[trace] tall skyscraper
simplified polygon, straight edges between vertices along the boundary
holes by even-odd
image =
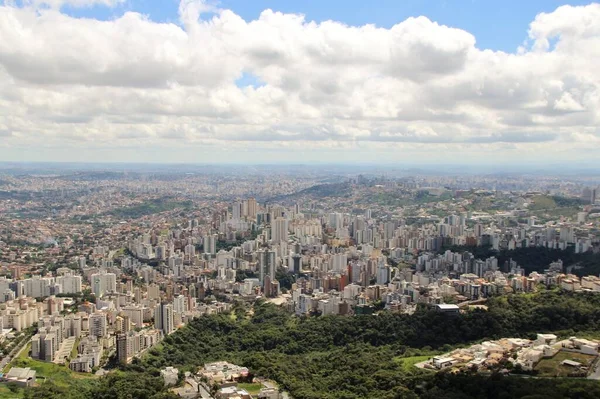
[[[232,208],[232,219],[235,220],[239,220],[242,218],[243,212],[243,203],[241,202],[234,202]]]
[[[175,330],[174,322],[174,318],[173,305],[163,302],[155,308],[154,319],[155,328],[163,331],[164,335],[168,335]]]
[[[117,358],[119,362],[124,364],[127,363],[128,355],[128,338],[127,334],[119,334],[117,337]]]
[[[93,337],[100,338],[107,334],[107,321],[105,313],[94,313],[89,316],[89,335]]]
[[[271,240],[275,243],[284,242],[288,242],[288,220],[282,217],[279,217],[272,222],[271,229]]]
[[[295,274],[299,274],[301,270],[302,256],[299,254],[294,253],[296,254],[292,255],[293,265],[293,273]]]
[[[337,229],[343,227],[343,214],[339,213],[333,213],[329,214],[329,226],[335,229]]]
[[[249,198],[247,201],[247,215],[249,218],[256,219],[258,207],[257,203],[255,198]]]
[[[342,253],[338,254],[334,254],[332,257],[332,270],[335,272],[341,272],[346,270],[347,266],[347,254],[345,253]]]
[[[204,253],[211,254],[213,255],[216,254],[216,244],[218,236],[215,234],[211,234],[213,235],[205,235],[203,238]]]
[[[257,250],[258,259],[259,275],[259,280],[262,286],[263,282],[264,283],[266,275],[270,275],[272,281],[275,277],[275,275],[277,266],[276,261],[277,257],[276,255],[276,251],[270,250]]]
[[[174,311],[182,314],[186,311],[186,300],[185,296],[181,294],[174,298],[173,303],[173,309]]]

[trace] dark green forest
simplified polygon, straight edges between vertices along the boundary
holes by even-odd
[[[454,317],[438,313],[426,306],[420,306],[414,316],[385,313],[374,316],[356,316],[296,317],[273,305],[262,303],[255,305],[252,316],[242,304],[234,306],[235,318],[227,314],[205,316],[194,320],[186,327],[167,337],[159,347],[151,349],[145,357],[94,383],[75,391],[44,393],[53,388],[51,383],[28,392],[36,398],[130,398],[155,399],[172,397],[160,384],[159,370],[168,365],[191,371],[209,361],[225,360],[249,367],[255,375],[268,377],[276,381],[296,399],[411,398],[600,398],[600,384],[593,380],[539,379],[494,375],[490,377],[443,373],[437,374],[405,366],[402,359],[414,356],[431,356],[458,346],[489,338],[516,336],[533,338],[537,332],[554,332],[562,336],[593,334],[600,331],[600,295],[552,291],[542,291],[532,295],[514,295],[492,298],[488,301],[488,311],[476,309]]]
[[[447,250],[455,252],[462,252],[466,251],[470,252],[478,259],[485,259],[492,256],[498,257],[498,265],[501,269],[506,261],[513,260],[528,273],[535,271],[542,272],[549,267],[550,263],[554,262],[558,260],[562,260],[565,267],[575,265],[573,273],[579,276],[592,275],[600,275],[600,253],[587,252],[577,254],[571,247],[565,250],[551,249],[544,247],[528,247],[497,251],[488,246],[453,246],[451,247],[443,248],[440,252]]]
[[[169,211],[180,208],[187,210],[192,206],[192,201],[179,201],[164,199],[156,199],[154,200],[150,200],[143,203],[126,207],[114,209],[107,213],[107,215],[114,216],[121,219],[136,219],[145,216],[167,211]]]

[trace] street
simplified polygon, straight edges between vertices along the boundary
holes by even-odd
[[[20,344],[11,350],[11,352],[0,361],[0,370],[4,369],[4,368],[13,358],[14,357],[18,356],[23,349],[27,346],[30,341],[31,337],[27,336],[26,338],[22,340]]]

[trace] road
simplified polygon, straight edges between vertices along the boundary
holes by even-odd
[[[596,360],[596,361],[592,363],[592,370],[590,374],[589,374],[587,378],[589,379],[600,380],[600,360]]]
[[[28,335],[22,340],[20,344],[11,350],[11,352],[0,361],[0,370],[4,369],[4,368],[14,357],[18,357],[21,352],[28,344],[30,342],[31,336]]]
[[[214,399],[213,396],[210,395],[210,393],[204,385],[203,383],[199,383],[198,385],[199,391],[200,394],[203,399]]]
[[[472,305],[483,304],[486,302],[487,302],[487,298],[479,298],[481,299],[471,300],[463,302],[457,304],[458,307],[461,308]]]

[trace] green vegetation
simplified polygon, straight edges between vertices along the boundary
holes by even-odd
[[[415,364],[423,362],[428,360],[434,355],[423,355],[421,356],[403,357],[399,357],[392,359],[395,361],[401,363],[405,372],[410,372],[415,366]]]
[[[596,356],[587,355],[583,354],[564,351],[559,351],[553,358],[543,359],[536,365],[535,369],[538,373],[537,376],[552,377],[558,376],[561,377],[565,377],[577,374],[577,370],[571,366],[561,365],[561,362],[565,360],[570,360],[578,362],[587,367],[596,359]]]
[[[561,207],[575,207],[584,205],[588,203],[588,201],[586,201],[580,198],[573,198],[558,196],[551,196],[552,200],[556,203],[556,206]]]
[[[258,383],[242,383],[238,384],[238,388],[245,389],[249,394],[253,395],[257,395],[261,389],[262,388],[262,384]]]
[[[67,386],[59,385],[51,381],[44,382],[37,387],[25,390],[24,395],[24,399],[53,399],[58,398],[63,399],[176,399],[178,396],[168,391],[164,386],[163,379],[157,373],[121,372],[114,372],[97,380],[87,380],[76,379],[72,381]]]
[[[297,399],[421,398],[533,398],[542,395],[546,398],[600,398],[600,386],[595,380],[533,379],[493,375],[489,378],[467,374],[434,373],[411,366],[437,353],[445,352],[458,345],[510,336],[533,338],[537,332],[553,332],[561,336],[583,335],[600,330],[600,297],[592,294],[551,291],[543,291],[531,295],[514,295],[492,298],[488,301],[488,311],[476,309],[454,316],[444,315],[426,306],[420,306],[413,315],[382,313],[376,316],[354,316],[296,317],[269,303],[257,303],[250,317],[232,317],[228,314],[217,314],[194,319],[184,328],[165,338],[160,346],[151,349],[144,358],[99,379],[79,379],[58,366],[45,364],[38,370],[49,379],[38,388],[26,392],[27,398],[144,399],[162,399],[175,397],[164,388],[158,371],[166,366],[174,366],[183,371],[194,371],[206,362],[224,360],[249,367],[253,374],[271,379]],[[239,304],[234,310],[238,316],[245,315],[245,307]]]
[[[219,252],[221,250],[230,251],[232,248],[241,246],[244,242],[246,240],[239,240],[233,241],[217,240],[216,243],[215,248],[216,246],[216,251]],[[202,245],[202,250],[204,249]]]
[[[254,272],[250,270],[244,270],[238,269],[240,270],[236,270],[236,282],[241,282],[245,280],[243,279],[250,278],[258,278],[258,275]]]
[[[581,210],[579,207],[584,204],[584,201],[578,198],[571,198],[556,196],[539,195],[532,198],[533,203],[529,207],[532,216],[535,216],[543,220],[555,219],[561,216],[568,217],[573,217]]]
[[[350,195],[352,190],[349,184],[345,183],[336,183],[332,184],[323,184],[314,186],[301,191],[293,195],[311,195],[316,198],[333,197],[342,197]]]
[[[489,246],[481,246],[477,247],[465,246],[454,246],[442,248],[441,253],[448,249],[454,252],[470,251],[477,259],[485,259],[492,256],[498,257],[498,264],[501,269],[506,261],[512,259],[528,273],[535,271],[541,272],[549,267],[550,263],[554,262],[561,259],[565,268],[574,265],[579,266],[571,272],[579,276],[600,274],[600,254],[589,252],[576,254],[572,248],[567,248],[566,250],[552,249],[544,247],[527,247],[510,250],[495,251]]]
[[[22,398],[24,394],[24,390],[16,385],[14,384],[0,384],[0,399],[7,399]]]
[[[134,219],[149,215],[167,211],[171,211],[181,207],[186,210],[190,209],[193,205],[191,201],[176,201],[165,199],[155,199],[137,205],[115,209],[108,212],[108,215],[123,219]]]
[[[391,192],[385,192],[381,192],[371,193],[361,200],[364,203],[370,203],[379,205],[384,206],[397,206],[395,207],[405,206],[413,204],[413,202],[410,198],[406,196],[402,196],[399,194]]]
[[[76,358],[78,354],[78,346],[80,342],[80,339],[78,338],[73,346],[71,353],[69,358],[70,360]]]
[[[576,207],[558,207],[553,209],[545,210],[532,211],[530,215],[538,217],[541,221],[556,220],[562,216],[563,217],[574,218],[577,213],[581,211],[581,209]]]
[[[162,350],[152,349],[140,364],[130,366],[148,370],[157,370],[168,365],[194,370],[206,362],[224,360],[248,366],[257,375],[268,377],[276,381],[295,398],[355,398],[434,397],[432,392],[439,392],[440,384],[457,392],[454,396],[441,395],[437,397],[471,397],[471,390],[481,390],[490,383],[499,392],[516,392],[533,393],[539,384],[520,379],[503,378],[499,381],[475,378],[481,386],[468,388],[454,382],[462,376],[434,377],[427,371],[417,369],[411,366],[432,356],[434,350],[443,352],[457,345],[484,339],[511,336],[534,337],[537,332],[554,332],[568,336],[600,328],[600,298],[591,294],[546,291],[527,296],[513,295],[489,299],[488,311],[476,309],[456,317],[449,317],[422,306],[412,316],[383,313],[376,316],[297,318],[270,304],[258,304],[252,317],[233,320],[227,315],[212,315],[193,320],[187,327],[166,338]],[[545,386],[555,386],[549,397],[558,397],[562,384],[569,389],[586,384],[585,392],[592,393],[587,386],[588,382],[555,381],[545,380]],[[474,397],[485,397],[482,390]],[[521,397],[492,395],[491,397]]]
[[[280,288],[285,289],[291,289],[296,280],[296,276],[291,272],[284,268],[279,268],[277,269],[275,278],[276,278],[280,285]]]
[[[392,206],[397,207],[415,205],[421,205],[431,203],[443,202],[452,198],[452,192],[445,192],[439,195],[435,195],[426,190],[420,190],[414,193],[386,191],[382,190],[367,193],[364,197],[361,198],[360,203],[364,203],[375,204],[383,206]],[[430,213],[436,213],[436,210],[429,210]],[[442,214],[445,215],[444,211]]]
[[[419,398],[424,399],[462,399],[466,398],[491,399],[511,399],[515,398],[532,399],[562,399],[566,398],[577,399],[590,399],[600,397],[600,384],[596,381],[581,379],[571,379],[555,378],[557,379],[503,377],[495,374],[490,377],[476,376],[466,373],[455,374],[445,373],[438,373],[430,379],[425,382],[419,392]]]
[[[445,192],[439,195],[433,195],[428,191],[424,190],[420,190],[415,194],[414,202],[418,204],[423,204],[435,202],[440,202],[448,200],[453,197],[452,192]]]
[[[91,374],[73,372],[68,367],[48,362],[44,362],[27,357],[27,352],[23,351],[24,355],[20,356],[13,361],[11,367],[29,367],[37,371],[37,378],[45,381],[46,382],[51,382],[60,387],[69,387],[77,380],[78,387],[88,382],[97,378]]]
[[[557,207],[557,205],[554,199],[548,196],[540,195],[532,198],[533,203],[529,206],[529,210],[534,210],[551,209]]]

